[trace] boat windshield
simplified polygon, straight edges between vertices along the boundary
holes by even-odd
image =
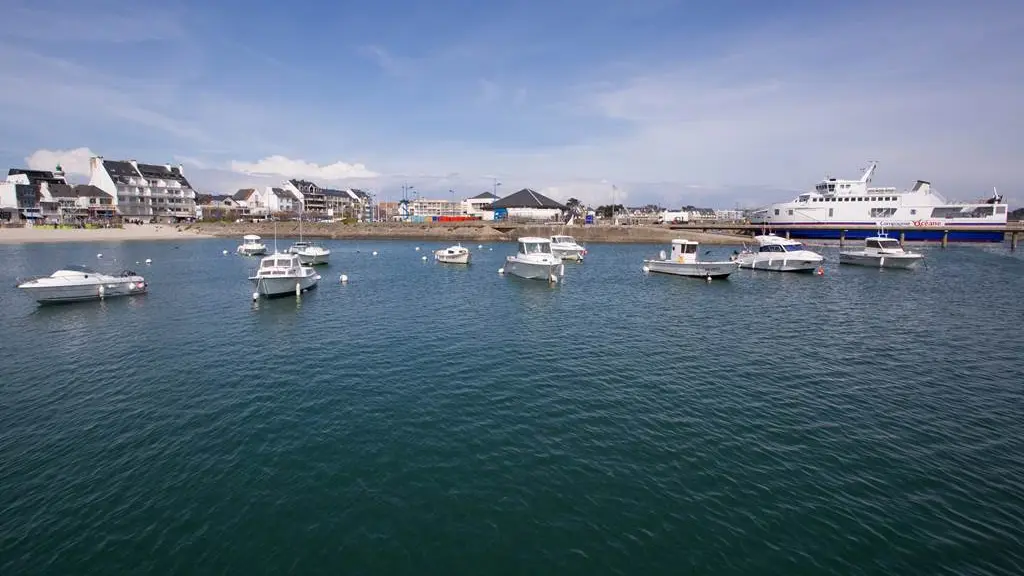
[[[870,239],[866,241],[866,245],[868,248],[887,249],[899,249],[900,245],[898,241],[894,239]]]
[[[545,242],[532,242],[528,243],[521,243],[521,252],[525,254],[544,253],[551,253],[550,244]]]
[[[785,251],[790,252],[800,251],[804,250],[803,244],[798,243],[794,244],[784,245]]]
[[[81,265],[67,265],[60,269],[64,270],[78,272],[89,274],[96,274],[95,270]]]
[[[557,243],[561,243],[568,244],[575,242],[573,237],[567,236],[555,236],[552,240]]]

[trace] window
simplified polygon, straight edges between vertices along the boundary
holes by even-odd
[[[829,217],[833,217],[833,213],[834,209],[833,208],[829,208]]]
[[[793,215],[793,210],[791,209],[787,211],[787,214],[791,216]]]
[[[996,214],[1005,214],[1006,212],[1006,207],[1004,206],[997,206],[996,209]]]
[[[787,252],[791,252],[800,251],[804,249],[802,245],[803,244],[795,243],[797,244],[787,245],[784,246],[784,250]]]
[[[779,209],[774,209],[774,215],[779,215],[780,212]]]
[[[911,209],[910,212],[911,215],[916,215],[916,209]]]

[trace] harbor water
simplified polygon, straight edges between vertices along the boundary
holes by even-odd
[[[642,261],[668,246],[592,244],[584,264],[565,263],[565,281],[557,285],[497,275],[512,243],[473,245],[471,266],[440,265],[429,254],[442,243],[336,240],[319,288],[297,297],[251,302],[253,258],[236,256],[234,239],[192,241],[0,245],[0,533],[0,574],[788,574],[1024,574],[1024,257],[1001,246],[924,247],[928,267],[908,271],[839,266],[837,248],[820,249],[827,259],[823,276],[740,270],[724,282],[642,274]],[[145,296],[42,307],[14,288],[16,277],[47,274],[67,263],[144,273],[151,289]],[[701,247],[701,258],[727,258],[733,247]]]

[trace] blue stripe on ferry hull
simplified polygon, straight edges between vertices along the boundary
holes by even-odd
[[[784,235],[788,230],[792,238],[809,239],[836,240],[840,238],[841,229],[805,229],[798,227],[788,228],[784,226],[775,226],[770,229],[780,235]],[[948,240],[952,242],[982,242],[999,243],[1004,241],[1004,233],[987,231],[949,231]],[[903,231],[906,241],[930,241],[941,242],[943,235],[943,231],[934,229],[912,229]],[[876,230],[851,229],[846,231],[845,239],[850,240],[859,240],[878,235]],[[887,230],[888,237],[899,238],[901,231],[897,230]]]

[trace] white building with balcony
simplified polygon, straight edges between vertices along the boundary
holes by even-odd
[[[114,205],[124,218],[173,222],[190,221],[195,219],[196,194],[191,185],[184,176],[182,166],[141,164],[134,160],[121,161],[107,160],[98,156],[91,158],[89,184],[107,193],[112,197]]]
[[[462,201],[462,210],[465,215],[481,218],[483,220],[494,220],[494,212],[491,205],[500,198],[491,192],[485,192],[471,198],[468,198]]]
[[[292,212],[300,212],[302,207],[301,202],[297,196],[291,191],[280,187],[266,187],[262,195],[265,201],[269,213]]]

